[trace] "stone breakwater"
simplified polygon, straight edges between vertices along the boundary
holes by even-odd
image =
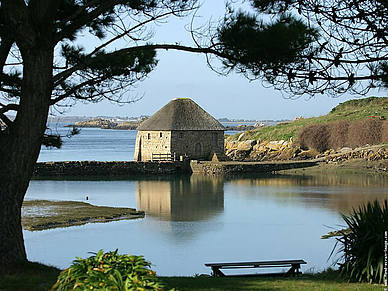
[[[276,171],[298,168],[310,167],[316,165],[316,161],[296,161],[274,162],[261,163],[231,162],[192,161],[177,162],[121,162],[77,161],[71,161],[67,162],[49,162],[37,163],[34,170],[34,177],[67,176],[125,176],[148,175],[177,174],[189,174],[193,173],[212,174],[225,174],[248,173],[268,173]]]
[[[201,173],[207,175],[227,174],[250,173],[269,173],[284,170],[312,167],[317,165],[317,161],[296,161],[292,162],[288,161],[280,162],[227,162],[195,161],[191,161],[190,166],[193,173]]]
[[[369,146],[355,149],[347,148],[343,148],[339,150],[329,150],[322,154],[312,151],[304,151],[291,143],[277,142],[254,143],[251,141],[234,142],[232,147],[226,145],[226,153],[235,161],[223,162],[197,161],[154,162],[116,161],[112,162],[94,161],[45,162],[36,164],[34,171],[34,177],[64,176],[129,176],[163,174],[188,174],[192,173],[215,174],[260,173],[267,173],[290,169],[305,168],[317,165],[318,162],[330,164],[341,164],[351,160],[365,161],[367,164],[367,168],[372,168],[379,171],[388,171],[388,145]]]
[[[166,162],[162,163],[156,162],[136,162],[128,161],[130,162],[120,161],[107,162],[99,161],[70,161],[66,162],[45,162],[37,163],[34,170],[34,177],[49,176],[126,176],[154,174],[172,174],[187,173],[191,171],[187,162]]]

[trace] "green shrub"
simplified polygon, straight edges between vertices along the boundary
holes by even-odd
[[[353,209],[353,212],[349,215],[341,215],[351,231],[347,234],[343,233],[341,237],[337,239],[335,249],[339,243],[340,246],[339,251],[342,255],[339,260],[340,270],[342,275],[350,278],[354,278],[361,282],[378,283],[382,283],[384,279],[384,248],[385,234],[388,230],[388,213],[387,200],[384,201],[383,208],[377,200],[372,203],[370,202],[366,205],[361,205],[357,210]]]
[[[78,258],[74,260],[72,265],[61,273],[52,289],[57,291],[74,290],[111,290],[126,291],[157,290],[159,291],[166,290],[164,284],[161,283],[156,276],[156,273],[149,268],[151,264],[145,260],[142,256],[126,255],[119,255],[117,251],[104,253],[101,249],[98,253],[86,259]]]

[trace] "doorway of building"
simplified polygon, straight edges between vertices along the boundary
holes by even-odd
[[[196,143],[195,146],[195,157],[197,158],[201,157],[202,147],[200,143]]]

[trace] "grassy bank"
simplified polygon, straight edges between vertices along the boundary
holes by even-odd
[[[36,200],[28,200],[23,202],[22,211],[22,225],[24,229],[32,230],[41,230],[45,229],[78,225],[95,222],[107,222],[115,220],[131,219],[144,218],[144,212],[130,208],[124,208],[100,206],[95,206],[84,202],[72,201],[58,201]]]
[[[258,139],[260,138],[264,140],[289,140],[291,137],[295,139],[299,131],[304,127],[309,125],[325,123],[341,120],[351,121],[362,120],[366,118],[370,118],[372,116],[383,116],[388,119],[388,97],[370,97],[368,98],[350,100],[340,104],[334,108],[326,115],[318,117],[308,118],[302,118],[286,123],[281,123],[275,126],[269,126],[246,132],[243,140]],[[237,139],[239,135],[239,133],[232,138]]]
[[[339,279],[337,271],[328,271],[322,273],[311,275],[304,275],[300,278],[281,278],[247,277],[214,278],[202,277],[161,277],[162,281],[166,282],[171,288],[174,287],[180,291],[211,291],[242,290],[246,291],[251,290],[331,290],[382,290],[383,286],[379,285],[352,283]],[[25,263],[17,265],[11,265],[4,269],[0,269],[0,290],[3,291],[47,291],[55,282],[60,270],[56,268],[34,263]]]
[[[14,264],[10,264],[5,267],[0,267],[0,291],[45,291],[49,290],[54,283],[55,283],[60,271],[59,269],[37,263],[29,262]]]
[[[254,290],[309,290],[369,290],[382,290],[382,285],[377,285],[354,283],[350,283],[339,280],[337,272],[332,274],[333,275],[319,274],[311,276],[306,276],[302,278],[274,278],[252,277],[207,278],[171,277],[163,278],[163,280],[171,286],[175,287],[180,291],[232,291],[239,290],[243,291]]]

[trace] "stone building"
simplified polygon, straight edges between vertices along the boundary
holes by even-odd
[[[209,160],[217,158],[221,160],[224,155],[224,135],[225,127],[193,101],[187,98],[177,98],[172,100],[139,126],[136,141],[134,157],[134,161],[149,161],[172,160],[177,160],[185,158],[192,159]]]

